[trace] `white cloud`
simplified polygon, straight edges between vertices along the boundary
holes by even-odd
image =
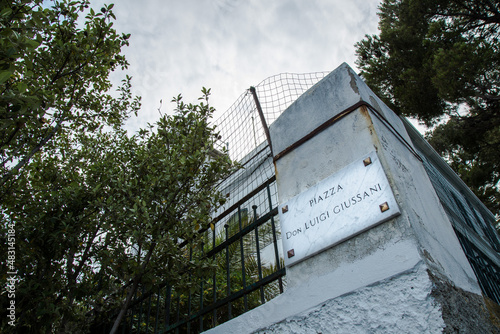
[[[217,0],[209,1],[187,0],[142,0],[121,0],[115,4],[114,11],[117,17],[114,26],[120,32],[131,33],[130,46],[124,50],[130,65],[128,74],[133,76],[133,91],[143,97],[143,107],[138,117],[128,121],[128,129],[135,130],[158,119],[159,100],[163,100],[163,112],[169,112],[173,106],[168,103],[174,95],[182,93],[188,101],[194,101],[199,95],[202,86],[211,87],[213,94],[212,103],[221,114],[249,87],[257,84],[269,76],[284,72],[302,73],[332,70],[345,61],[354,67],[354,44],[366,34],[376,33],[378,19],[376,12],[379,0],[274,0]],[[99,8],[104,0],[92,0],[92,6]]]

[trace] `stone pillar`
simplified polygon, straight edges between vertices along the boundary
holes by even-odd
[[[475,319],[476,323],[463,328],[480,331],[485,315],[476,310],[481,306],[481,291],[458,240],[406,131],[403,123],[366,85],[347,64],[343,64],[295,101],[269,128],[274,151],[284,256],[287,266],[287,289],[284,294],[257,308],[216,328],[217,333],[246,333],[259,332],[308,333],[312,332],[333,333],[438,333],[464,319]],[[455,321],[444,314],[459,299],[465,314],[457,314]]]
[[[307,261],[303,261],[287,268],[287,273],[290,287],[297,285],[311,277],[330,273],[344,264],[359,261],[370,255],[380,254],[383,259],[376,267],[387,265],[393,270],[401,272],[410,269],[403,258],[426,263],[436,275],[445,277],[458,287],[476,293],[480,293],[475,277],[429,179],[411,144],[403,123],[366,85],[347,64],[343,64],[302,96],[283,113],[270,127],[274,151],[276,156],[275,162],[280,204],[283,204],[332,175],[343,171],[345,182],[360,176],[349,173],[349,165],[361,161],[372,153],[379,159],[401,212],[394,218],[321,253]],[[367,219],[365,210],[357,210],[354,205],[345,218],[354,221],[362,221]],[[360,266],[358,274],[346,280],[364,280],[370,276],[373,268]],[[357,194],[354,188],[332,201],[330,205],[336,205]],[[390,253],[391,247],[403,247],[396,252]],[[282,225],[286,224],[285,214],[281,214]],[[281,226],[285,235],[287,226]]]

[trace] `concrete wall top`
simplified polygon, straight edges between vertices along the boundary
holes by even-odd
[[[296,100],[270,127],[280,209],[294,197],[310,189],[332,175],[340,175],[338,184],[348,184],[349,178],[365,179],[366,173],[344,173],[344,168],[375,151],[399,208],[398,214],[387,220],[380,220],[366,229],[356,229],[341,241],[330,237],[325,248],[286,266],[286,289],[283,294],[256,308],[209,331],[210,333],[329,332],[416,332],[441,333],[445,324],[440,305],[431,297],[437,281],[480,297],[481,291],[473,271],[462,249],[444,209],[418,154],[403,121],[386,106],[345,62]],[[307,216],[300,213],[285,219],[280,214],[280,224],[283,238],[287,238],[291,220],[293,228],[305,223],[342,201],[350,214],[321,221],[323,232],[342,219],[352,224],[366,219],[367,210],[361,210],[348,200],[362,188],[345,186],[346,193],[329,197],[327,205],[306,211],[309,194],[292,203],[300,208],[284,212],[306,212]],[[323,235],[296,228],[297,234],[290,234],[306,245],[317,243]],[[282,251],[285,256],[298,256],[291,247]],[[408,323],[398,328],[393,326],[403,320]],[[370,108],[362,107],[358,102],[365,102]],[[370,203],[378,208],[378,203]]]
[[[354,71],[348,64],[344,63],[337,68],[298,98],[275,122],[270,125],[271,139],[275,156],[296,142],[333,117],[359,102],[364,101],[373,107],[406,139],[410,142],[402,122],[373,92]]]

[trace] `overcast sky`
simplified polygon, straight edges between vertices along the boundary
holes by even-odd
[[[130,46],[122,50],[130,63],[128,74],[133,77],[133,91],[142,97],[143,104],[139,117],[130,119],[126,127],[130,130],[135,130],[157,120],[160,100],[163,100],[162,112],[171,112],[173,105],[170,100],[181,92],[187,102],[195,102],[203,86],[212,89],[211,103],[218,111],[215,118],[228,109],[245,90],[270,76],[281,73],[304,73],[333,70],[345,61],[356,70],[354,44],[368,34],[377,34],[378,18],[376,14],[379,0],[141,0],[117,0],[113,1],[91,0],[92,7],[99,9],[103,3],[116,3],[113,10],[117,18],[113,25],[119,32],[131,33]]]

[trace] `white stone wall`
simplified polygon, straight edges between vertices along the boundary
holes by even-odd
[[[283,203],[370,152],[376,151],[401,211],[401,215],[355,236],[318,254],[287,268],[287,289],[284,294],[259,307],[213,329],[207,333],[438,333],[447,327],[442,308],[453,298],[454,289],[479,299],[481,293],[473,272],[464,254],[428,177],[416,155],[402,121],[378,99],[357,75],[344,63],[298,99],[270,127],[274,155],[279,154],[331,118],[360,101],[366,101],[376,109],[377,114],[363,107],[356,109],[275,161],[279,203]],[[439,286],[454,287],[437,302],[433,297],[436,279],[443,283]]]
[[[354,238],[338,246],[344,251],[342,257],[336,258],[329,256],[331,250],[319,254],[309,259],[311,265],[303,269],[301,279],[297,278],[292,286],[288,284],[285,293],[258,307],[210,330],[206,333],[232,334],[237,333],[252,333],[293,318],[310,310],[318,310],[327,301],[335,299],[341,299],[357,290],[376,285],[380,282],[403,275],[416,272],[424,265],[413,243],[409,241],[402,241],[390,242],[390,232],[395,227],[390,224],[382,224],[365,233],[366,241],[371,240],[370,244],[365,247],[355,247],[357,242]],[[329,265],[335,269],[326,271]],[[402,285],[401,289],[405,290],[407,285]],[[331,318],[329,322],[334,322],[336,318]],[[326,266],[320,269],[317,265]],[[380,304],[375,307],[383,308]],[[287,275],[288,280],[291,275]],[[290,333],[286,331],[282,333]]]
[[[419,265],[413,270],[394,277],[383,280],[344,295],[340,298],[331,299],[314,308],[288,318],[278,323],[254,332],[259,334],[278,333],[290,333],[301,334],[320,333],[324,334],[331,333],[371,333],[397,334],[406,333],[441,333],[445,325],[441,315],[440,306],[430,294],[432,283],[423,265]]]

